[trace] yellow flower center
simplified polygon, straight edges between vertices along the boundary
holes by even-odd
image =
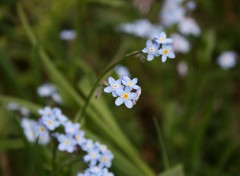
[[[160,41],[163,42],[165,41],[165,38],[160,38]]]
[[[170,52],[169,51],[168,49],[164,49],[163,53],[166,55]]]
[[[123,96],[124,99],[128,99],[129,98],[129,94],[128,93],[124,93]]]
[[[42,127],[41,126],[40,131],[45,131],[45,129],[46,128]]]
[[[48,122],[48,125],[52,125],[53,123],[50,119]]]
[[[81,137],[80,136],[76,136],[76,140],[79,141],[81,140]]]
[[[133,85],[131,81],[129,83],[128,81],[128,86],[132,86]]]
[[[103,157],[102,161],[105,163],[109,160],[108,159],[107,157]]]
[[[70,143],[70,140],[66,140],[65,143],[67,145],[71,144]]]

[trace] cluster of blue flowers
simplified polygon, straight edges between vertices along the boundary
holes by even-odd
[[[138,79],[136,78],[130,79],[127,75],[123,76],[120,79],[116,80],[114,78],[110,77],[108,79],[109,86],[107,86],[104,90],[104,92],[108,93],[112,93],[113,98],[114,97],[117,97],[115,103],[118,107],[119,106],[123,104],[128,108],[132,108],[136,103],[141,93],[141,87],[137,85]]]
[[[148,46],[141,51],[144,53],[148,53],[147,60],[150,61],[154,59],[154,56],[158,57],[158,56],[162,55],[162,62],[165,62],[167,58],[168,57],[172,59],[175,58],[175,55],[173,51],[173,47],[172,42],[173,41],[171,38],[167,38],[166,33],[163,32],[158,35],[155,35],[153,40],[149,40],[146,42],[146,46]]]
[[[38,111],[41,116],[38,121],[31,120],[28,118],[23,118],[21,122],[24,132],[27,138],[30,142],[34,142],[37,138],[39,143],[45,145],[49,143],[52,137],[56,138],[59,143],[57,148],[61,151],[64,151],[70,153],[77,152],[80,148],[87,153],[82,160],[90,166],[84,173],[79,173],[78,176],[88,176],[92,175],[103,176],[113,176],[113,174],[107,170],[111,167],[112,161],[114,157],[110,150],[107,149],[106,145],[101,144],[85,137],[85,132],[80,129],[80,124],[71,122],[61,111],[59,108],[54,108],[46,107]]]
[[[38,87],[37,91],[39,95],[39,96],[47,98],[49,98],[53,101],[59,104],[62,104],[63,101],[56,88],[55,85],[54,85],[50,83],[46,83],[44,84],[39,87]]]

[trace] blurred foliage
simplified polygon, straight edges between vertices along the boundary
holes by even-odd
[[[240,174],[240,135],[240,122],[239,118],[240,110],[240,80],[239,63],[231,70],[222,70],[216,63],[217,56],[224,50],[236,50],[240,55],[240,22],[240,0],[198,0],[197,9],[193,15],[200,24],[202,31],[201,38],[191,38],[192,46],[191,52],[187,54],[178,54],[176,59],[163,64],[158,58],[151,62],[142,62],[135,59],[122,63],[129,67],[133,76],[138,78],[143,91],[137,105],[131,110],[115,106],[112,97],[105,95],[93,101],[94,107],[109,109],[129,139],[140,152],[142,157],[157,174],[163,171],[163,163],[158,143],[157,131],[154,125],[153,118],[158,118],[164,137],[171,166],[181,163],[187,175],[226,176],[235,176]],[[49,157],[49,151],[41,147],[37,148],[31,145],[29,151],[23,148],[25,144],[22,139],[15,120],[5,109],[7,101],[16,101],[28,107],[33,111],[39,108],[38,104],[45,106],[43,99],[37,97],[36,88],[47,80],[53,82],[59,87],[64,99],[65,103],[62,107],[64,113],[73,118],[79,110],[76,101],[82,102],[96,78],[114,57],[120,58],[127,53],[145,47],[145,39],[141,39],[115,31],[116,25],[143,17],[148,18],[154,22],[158,21],[158,15],[163,1],[155,1],[151,10],[147,15],[143,15],[132,5],[132,1],[116,0],[72,0],[32,1],[24,0],[18,1],[22,4],[39,43],[32,45],[17,13],[17,0],[2,0],[0,4],[0,99],[1,103],[0,112],[0,162],[2,175],[24,175],[26,163],[22,161],[26,156],[29,164],[29,157],[36,149],[42,154],[34,157],[42,157],[36,161],[35,165]],[[76,40],[70,42],[62,41],[59,36],[60,32],[65,29],[75,29],[78,33]],[[102,138],[98,140],[111,141],[110,137],[105,137],[106,131],[100,131],[91,119],[87,119],[86,126]],[[41,61],[39,53],[40,43],[50,60],[66,80],[61,79],[58,73],[47,62]],[[186,61],[189,67],[189,72],[184,78],[177,73],[177,64],[181,61]],[[76,94],[80,94],[80,100],[73,94],[69,93],[69,88],[66,82],[71,84]],[[118,161],[115,161],[113,171],[117,175],[122,175],[123,171],[116,167]],[[48,168],[48,163],[44,164],[38,167]],[[160,176],[169,175],[171,170]],[[47,173],[39,173],[43,175]]]

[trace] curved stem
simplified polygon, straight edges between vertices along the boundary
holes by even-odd
[[[124,57],[112,64],[108,67],[106,69],[100,76],[93,86],[85,102],[84,106],[83,106],[81,111],[80,112],[77,116],[75,120],[76,121],[82,121],[83,118],[82,117],[84,116],[86,109],[87,108],[94,93],[99,84],[106,74],[110,71],[117,65],[125,59],[126,59],[132,56],[136,55],[140,53],[142,53],[142,51],[135,51],[133,52],[132,52],[124,56]]]

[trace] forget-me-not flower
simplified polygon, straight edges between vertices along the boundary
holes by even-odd
[[[170,38],[167,38],[166,33],[165,32],[161,32],[159,35],[155,35],[154,38],[155,41],[159,44],[168,44],[173,42],[174,41]]]
[[[81,130],[80,130],[76,132],[74,136],[75,139],[78,145],[81,146],[85,144],[86,140],[87,139],[83,136],[85,136],[85,132]]]
[[[130,88],[126,87],[125,90],[119,89],[118,88],[117,93],[119,97],[116,99],[115,103],[118,107],[119,106],[124,103],[127,108],[132,108],[133,106],[133,99],[134,101],[137,97],[138,96],[137,93],[132,93]]]
[[[73,123],[69,121],[65,124],[64,125],[66,134],[69,134],[74,135],[78,130],[79,132],[80,124],[78,123]]]
[[[60,126],[60,124],[58,120],[53,116],[43,116],[42,118],[42,122],[48,129],[52,131],[59,126]]]
[[[101,156],[98,149],[96,148],[91,149],[93,150],[88,151],[87,155],[84,156],[84,160],[86,163],[90,163],[90,166],[94,166],[98,163],[97,162]]]
[[[107,151],[103,153],[99,159],[99,167],[103,167],[101,168],[105,167],[110,168],[112,163],[113,155],[110,151]]]
[[[172,45],[167,45],[165,43],[159,51],[159,54],[162,55],[162,62],[165,62],[167,60],[167,56],[168,57],[172,59],[175,58],[175,55],[173,51]]]
[[[136,85],[138,81],[138,80],[139,79],[135,78],[131,80],[128,76],[123,76],[122,79],[122,83],[126,86],[130,88],[132,90],[133,89],[138,90],[136,89],[140,89],[140,86]]]
[[[104,90],[104,92],[109,93],[113,93],[111,94],[115,97],[117,97],[116,90],[119,89],[123,89],[123,86],[121,85],[121,81],[120,79],[116,80],[114,78],[110,77],[108,78],[109,86],[107,86]]]
[[[157,57],[160,55],[159,52],[159,47],[160,45],[158,43],[154,42],[154,43],[150,40],[149,39],[146,43],[147,48],[146,46],[142,51],[144,53],[148,53],[147,60],[150,61],[154,59],[154,56],[158,56]]]
[[[57,140],[58,138],[59,143],[58,148],[60,151],[66,151],[70,153],[72,153],[74,151],[76,144],[76,142],[74,138],[70,135],[58,135]]]

